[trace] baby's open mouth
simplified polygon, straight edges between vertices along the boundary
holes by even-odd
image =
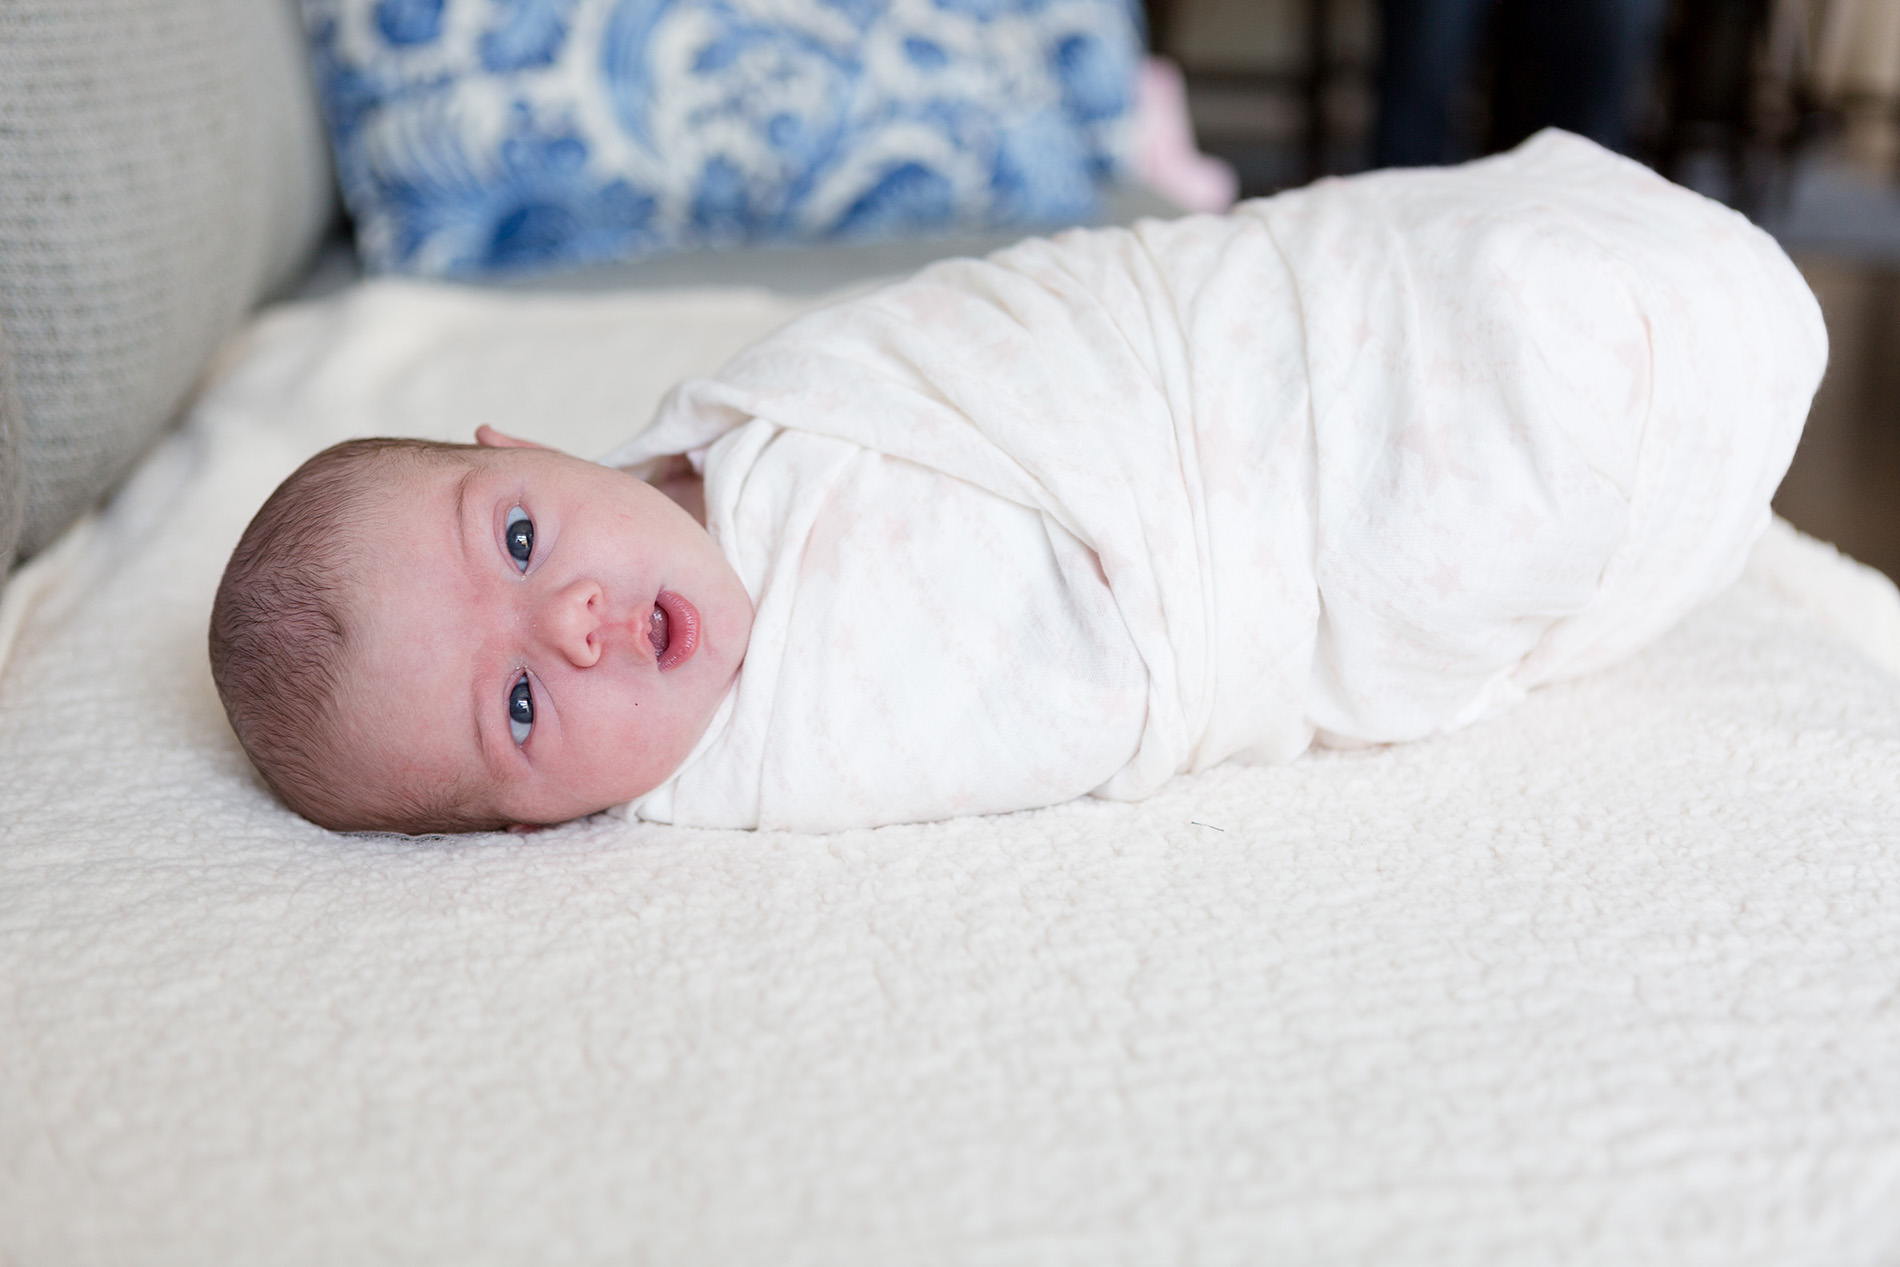
[[[652,608],[649,638],[655,649],[657,656],[664,656],[670,641],[669,620],[663,608],[657,604]]]
[[[654,648],[659,668],[664,671],[674,668],[691,658],[698,646],[700,629],[700,615],[689,601],[670,591],[662,591],[657,597],[650,616],[648,636]]]

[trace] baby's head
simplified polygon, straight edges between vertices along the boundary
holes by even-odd
[[[383,439],[345,442],[311,458],[277,489],[249,525],[228,564],[214,604],[209,636],[213,674],[233,729],[267,782],[294,810],[337,830],[461,831],[561,822],[646,794],[683,763],[737,676],[753,613],[743,585],[700,524],[665,495],[630,474],[484,431],[480,446]]]

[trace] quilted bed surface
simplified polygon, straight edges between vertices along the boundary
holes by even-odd
[[[791,311],[762,293],[489,300],[380,282],[269,317],[236,349],[182,436],[162,448],[102,520],[8,590],[19,634],[0,674],[0,1253],[8,1267],[99,1263],[1452,1263],[1885,1264],[1900,1258],[1900,682],[1874,662],[1900,649],[1900,607],[1883,581],[1778,527],[1741,583],[1619,669],[1537,693],[1512,715],[1442,740],[1185,777],[1136,805],[1084,801],[1021,815],[824,836],[689,831],[600,818],[533,836],[420,841],[326,835],[273,804],[226,733],[203,661],[204,616],[225,551],[277,475],[333,437],[383,429],[460,436],[481,420],[594,452],[625,436],[676,377],[704,370]]]

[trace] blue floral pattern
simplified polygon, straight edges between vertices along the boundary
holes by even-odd
[[[374,269],[451,276],[571,265],[709,243],[867,238],[969,225],[1030,226],[1084,218],[1095,208],[1099,184],[1126,171],[1140,35],[1134,0],[303,0],[314,62],[363,256]]]

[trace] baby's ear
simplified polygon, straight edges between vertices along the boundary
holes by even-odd
[[[549,447],[535,442],[506,434],[484,423],[476,428],[475,437],[478,446],[487,447],[545,449]]]

